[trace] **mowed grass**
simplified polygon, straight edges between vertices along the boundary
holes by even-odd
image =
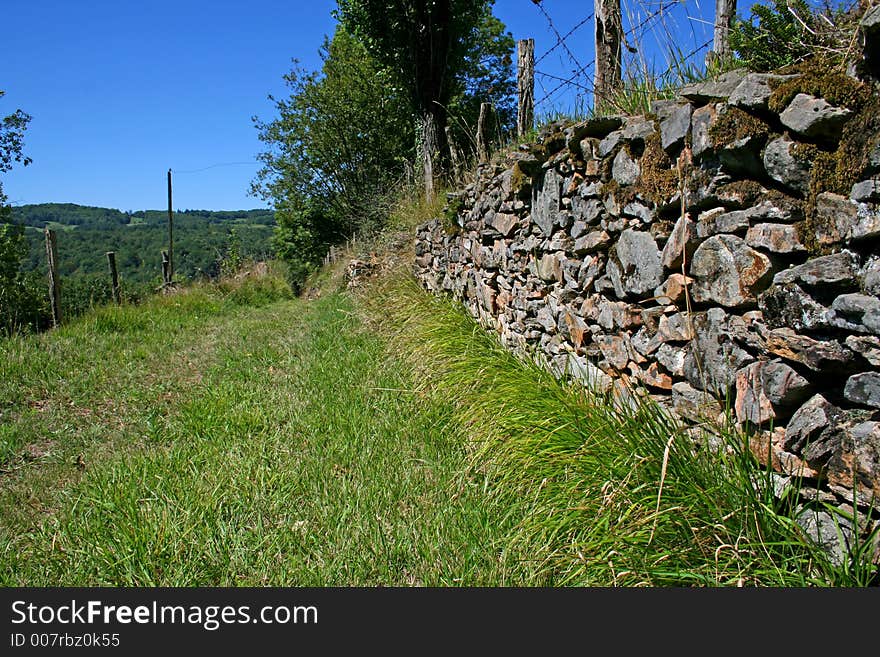
[[[390,357],[381,339],[364,328],[348,298],[334,293],[312,302],[264,292],[247,294],[204,285],[136,308],[107,308],[45,335],[2,342],[3,471],[0,475],[0,585],[240,586],[497,585],[536,583],[527,555],[506,550],[517,521],[509,509],[488,502],[482,480],[466,467],[467,452],[445,402],[416,392],[409,368]]]

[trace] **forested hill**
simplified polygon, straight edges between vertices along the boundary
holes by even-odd
[[[115,251],[121,276],[131,282],[147,282],[161,278],[161,252],[168,247],[168,210],[145,210],[134,212],[72,204],[48,203],[13,207],[14,221],[26,225],[29,248],[28,256],[22,264],[24,271],[45,269],[46,260],[42,230],[47,226],[57,231],[59,270],[62,276],[105,274],[107,270],[106,251]],[[202,274],[213,276],[218,272],[220,260],[229,252],[231,242],[235,242],[241,256],[247,258],[266,258],[271,251],[270,241],[275,224],[274,211],[263,209],[234,211],[185,210],[173,212],[175,273],[182,278],[193,278]]]

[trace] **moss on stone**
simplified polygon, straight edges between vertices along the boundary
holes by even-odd
[[[734,196],[740,196],[742,207],[748,207],[756,205],[762,200],[766,199],[766,189],[759,183],[753,180],[746,179],[737,181],[721,186],[718,191],[719,195],[728,194]]]
[[[816,58],[800,64],[790,72],[799,73],[798,77],[774,84],[768,103],[769,109],[777,114],[783,112],[797,94],[802,93],[824,99],[832,105],[846,108],[858,113],[868,103],[871,97],[870,89],[865,85],[841,72],[840,68]]]
[[[679,189],[680,182],[678,172],[674,167],[671,159],[662,147],[659,132],[655,132],[646,138],[644,144],[644,152],[640,160],[640,176],[635,186],[641,195],[658,206],[666,205]]]
[[[736,107],[729,107],[726,111],[720,114],[709,129],[709,135],[715,145],[726,145],[749,137],[763,138],[769,136],[770,128],[768,124],[759,118]]]
[[[461,232],[461,227],[458,222],[458,216],[464,206],[463,201],[457,197],[453,197],[443,209],[441,217],[441,225],[444,231],[450,235],[456,235]]]
[[[531,194],[532,184],[532,176],[524,171],[518,160],[513,166],[511,178],[511,189],[518,198],[525,200],[529,198]]]

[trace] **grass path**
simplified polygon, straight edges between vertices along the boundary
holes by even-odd
[[[238,586],[495,585],[534,583],[526,558],[503,549],[516,520],[510,512],[486,501],[482,481],[466,478],[466,455],[447,408],[416,393],[409,373],[385,354],[381,341],[363,328],[343,296],[331,295],[316,301],[286,300],[249,308],[203,290],[195,290],[136,309],[104,309],[49,335],[3,342],[2,427],[3,471],[0,475],[0,585]]]

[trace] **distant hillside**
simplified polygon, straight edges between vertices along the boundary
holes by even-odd
[[[42,230],[47,225],[57,231],[59,269],[62,277],[104,274],[107,268],[106,251],[115,251],[121,277],[130,282],[149,282],[161,279],[161,251],[168,248],[167,211],[151,210],[132,212],[72,204],[45,203],[13,207],[13,216],[16,221],[28,227],[29,254],[23,265],[25,270],[46,270],[46,260]],[[275,225],[274,212],[264,209],[234,211],[187,210],[174,212],[173,219],[175,273],[179,278],[193,278],[202,274],[217,275],[220,260],[227,252],[233,230],[238,242],[241,255],[247,258],[266,258],[271,252],[270,240]]]

